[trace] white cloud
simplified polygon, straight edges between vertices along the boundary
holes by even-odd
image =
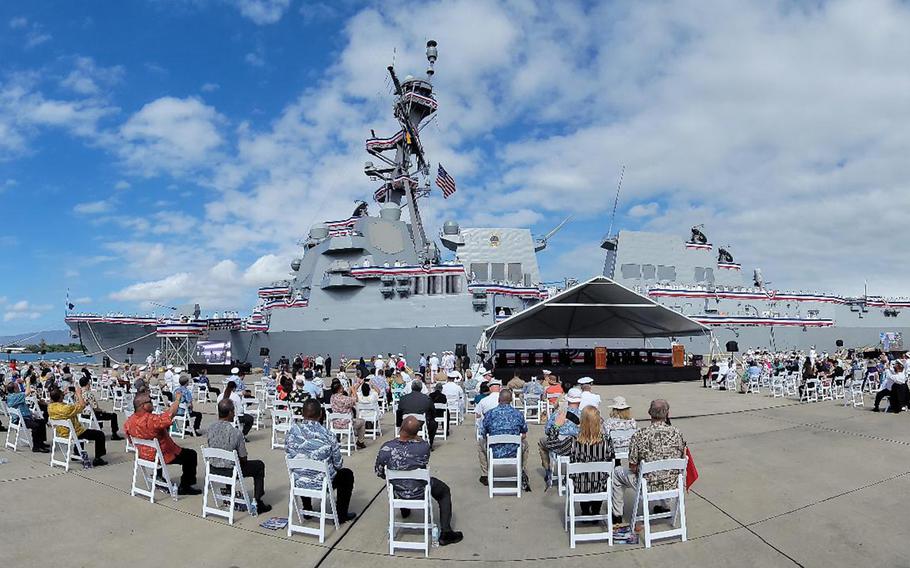
[[[78,306],[79,305],[89,304],[92,303],[92,298],[87,296],[82,296],[84,297],[79,297],[72,300],[72,302]]]
[[[201,91],[206,92],[212,92],[217,91],[220,87],[220,85],[216,83],[208,82],[203,84],[200,88]]]
[[[655,202],[648,202],[650,203],[638,204],[631,207],[628,212],[628,216],[635,218],[651,217],[657,214],[660,208],[659,204]]]
[[[264,53],[262,49],[257,49],[256,51],[247,53],[244,58],[245,62],[250,65],[256,67],[261,67],[265,65]]]
[[[69,89],[81,95],[95,95],[121,81],[124,75],[124,68],[120,65],[109,67],[98,66],[91,57],[77,56],[74,60],[74,69],[59,83],[64,87]]]
[[[88,215],[105,213],[111,211],[112,205],[108,200],[99,200],[97,201],[85,202],[75,205],[73,209],[74,213],[82,215]]]
[[[279,21],[290,6],[291,0],[233,0],[242,15],[258,25],[274,24]]]
[[[125,180],[121,180],[115,183],[115,189],[120,190],[125,190],[130,188],[131,184]]]
[[[34,320],[39,318],[46,312],[50,310],[52,306],[45,304],[41,304],[35,305],[26,300],[21,300],[6,306],[3,321],[10,321],[18,319]]]
[[[23,29],[28,27],[28,18],[21,16],[10,19],[8,25],[10,29]]]
[[[208,164],[223,141],[218,129],[223,117],[212,107],[195,98],[162,97],[145,105],[128,119],[119,131],[124,143],[119,152],[128,166],[149,175],[159,171],[179,172]]]

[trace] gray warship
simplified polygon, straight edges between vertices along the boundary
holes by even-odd
[[[369,179],[380,184],[373,194],[378,212],[373,215],[367,202],[358,202],[347,219],[316,223],[300,243],[299,255],[291,262],[289,278],[258,290],[258,304],[247,318],[234,313],[204,315],[197,305],[162,315],[143,315],[67,313],[66,322],[89,353],[121,361],[129,357],[138,362],[157,350],[168,337],[193,337],[199,344],[213,344],[232,361],[258,362],[266,352],[275,358],[296,353],[326,353],[347,358],[399,352],[415,363],[420,354],[456,349],[460,344],[470,354],[483,329],[548,297],[549,291],[542,283],[536,256],[560,227],[537,239],[525,228],[463,228],[455,221],[445,221],[436,241],[427,234],[420,212],[420,200],[431,198],[431,167],[421,139],[422,129],[438,109],[432,81],[437,57],[436,41],[427,42],[428,67],[424,78],[406,77],[400,81],[392,65],[387,68],[393,89],[393,114],[399,130],[387,137],[371,135],[364,145],[372,161],[366,161],[363,171]],[[197,360],[205,355],[200,347],[196,354]]]
[[[709,338],[679,338],[689,352],[706,354],[712,351],[726,351],[728,342],[735,342],[737,350],[812,350],[833,352],[838,348],[903,350],[905,337],[910,333],[910,298],[890,298],[874,295],[850,296],[822,291],[789,291],[772,289],[760,269],[753,269],[751,281],[747,281],[743,268],[735,259],[730,246],[716,246],[710,242],[702,225],[693,226],[688,239],[678,235],[626,230],[602,239],[601,246],[606,251],[603,273],[616,281],[709,327],[712,331],[714,346]]]

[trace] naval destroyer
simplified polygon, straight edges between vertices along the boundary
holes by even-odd
[[[349,218],[314,224],[300,246],[299,255],[291,262],[289,279],[258,289],[258,304],[247,318],[234,313],[203,315],[197,305],[162,316],[143,315],[67,313],[66,322],[89,353],[121,361],[130,356],[137,362],[158,349],[171,337],[192,337],[225,355],[228,360],[258,362],[261,354],[328,353],[349,358],[389,352],[402,353],[413,361],[418,355],[464,345],[470,353],[483,329],[548,297],[549,291],[542,283],[537,258],[557,229],[536,240],[526,228],[465,228],[455,221],[444,222],[437,240],[428,235],[421,217],[420,202],[431,197],[430,163],[422,141],[422,130],[438,108],[432,81],[437,54],[437,42],[429,41],[426,54],[429,65],[423,78],[408,76],[400,81],[393,67],[387,67],[393,88],[393,113],[397,128],[390,136],[370,135],[364,146],[371,158],[362,171],[379,186],[372,192],[377,214],[371,214],[367,202],[357,202]],[[206,355],[200,347],[196,359]]]
[[[770,288],[760,269],[753,270],[751,281],[746,281],[741,264],[736,261],[729,246],[714,246],[706,236],[703,225],[692,227],[689,239],[677,235],[635,231],[621,231],[616,235],[604,237],[600,246],[607,251],[603,273],[616,281],[709,327],[715,340],[714,351],[725,351],[728,342],[735,342],[738,349],[803,350],[833,351],[839,348],[904,350],[903,340],[910,332],[910,298],[888,298],[874,295],[850,296],[818,291],[786,291]],[[712,351],[711,338],[679,338],[689,352],[708,353]]]

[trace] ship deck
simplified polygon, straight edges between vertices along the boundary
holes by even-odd
[[[156,504],[129,495],[133,458],[118,441],[109,443],[108,466],[89,470],[48,468],[46,453],[0,451],[8,463],[0,465],[3,513],[0,517],[4,561],[10,566],[68,565],[149,567],[162,565],[231,566],[427,566],[525,562],[542,567],[577,566],[579,561],[607,561],[633,565],[719,566],[746,563],[752,566],[906,565],[903,530],[910,522],[910,512],[902,501],[910,474],[910,435],[906,415],[875,414],[866,409],[847,408],[832,402],[801,404],[793,400],[706,390],[691,382],[596,388],[603,396],[626,395],[637,418],[645,418],[648,400],[658,397],[669,399],[674,424],[683,431],[701,475],[687,497],[689,541],[660,544],[648,550],[639,545],[581,543],[572,551],[562,525],[562,499],[553,488],[545,494],[536,450],[530,457],[533,492],[519,499],[500,495],[491,501],[479,480],[472,417],[437,447],[431,458],[431,471],[452,487],[455,527],[466,535],[461,544],[431,549],[429,564],[419,552],[387,556],[387,505],[382,483],[371,467],[381,441],[371,441],[366,449],[345,460],[357,479],[352,507],[360,517],[330,533],[323,546],[313,537],[263,529],[258,524],[267,517],[251,518],[240,512],[236,524],[201,517],[201,497],[182,497],[176,502],[162,496]],[[267,462],[266,500],[275,507],[268,516],[286,516],[288,480],[281,451],[268,449],[269,430],[251,431],[250,456]],[[204,427],[214,420],[215,404],[203,405]],[[198,449],[204,440],[189,438],[177,443]],[[384,440],[392,436],[391,418],[386,415]],[[530,437],[540,437],[543,426],[532,425]]]

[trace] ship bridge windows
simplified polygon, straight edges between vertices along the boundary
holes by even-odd
[[[676,280],[676,266],[661,265],[657,265],[657,279],[660,281],[667,281],[671,282]]]
[[[470,269],[472,277],[475,281],[482,282],[488,282],[488,263],[470,263]]]
[[[507,272],[508,282],[512,284],[521,284],[523,275],[522,271],[522,267],[521,263],[508,263]]]
[[[505,263],[497,263],[493,262],[495,263],[491,263],[491,280],[495,282],[501,282],[505,281]]]
[[[656,277],[656,269],[655,265],[649,264],[643,264],[641,267],[642,278],[646,280],[654,280]]]
[[[621,264],[620,271],[623,279],[628,280],[637,280],[641,278],[641,267],[639,264],[629,263],[627,264]]]

